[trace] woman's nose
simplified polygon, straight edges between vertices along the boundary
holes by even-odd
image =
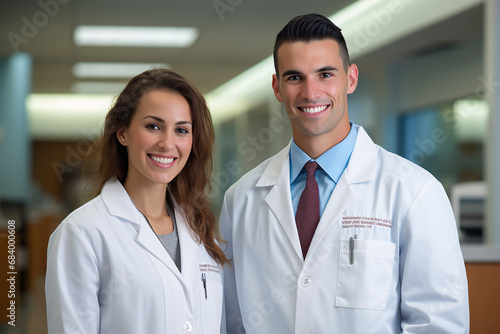
[[[174,138],[173,134],[169,133],[164,133],[161,137],[159,143],[160,148],[167,150],[171,150],[174,146]]]

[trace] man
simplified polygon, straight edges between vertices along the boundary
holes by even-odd
[[[233,259],[233,266],[225,270],[225,302],[228,333],[290,334],[323,333],[357,334],[430,333],[469,333],[467,281],[455,223],[449,201],[441,184],[425,170],[375,145],[363,129],[349,122],[347,96],[355,91],[358,79],[358,70],[355,64],[351,64],[344,39],[339,28],[322,15],[311,14],[293,18],[277,36],[274,52],[275,68],[272,85],[276,98],[283,103],[291,122],[293,138],[288,146],[244,176],[226,192],[220,223],[223,236],[228,242],[227,255]]]

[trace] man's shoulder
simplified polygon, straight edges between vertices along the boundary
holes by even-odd
[[[410,192],[418,193],[426,184],[440,182],[427,170],[413,162],[399,155],[389,151],[377,145],[378,155],[378,161],[376,169],[376,179],[383,180],[383,184],[391,187],[396,184]]]
[[[379,151],[384,162],[386,168],[397,174],[401,176],[419,175],[423,177],[430,177],[432,176],[427,170],[413,162],[404,157],[380,147]]]
[[[255,187],[260,181],[260,185],[267,185],[274,182],[278,175],[282,170],[283,166],[288,160],[290,149],[290,143],[283,148],[276,154],[270,157],[246,173],[226,191],[226,195],[233,193],[236,191],[241,190],[245,191]]]
[[[276,155],[270,157],[246,173],[227,190],[227,194],[240,190],[246,190],[254,187],[258,182],[268,167],[271,162],[276,156]]]
[[[389,151],[379,145],[374,143],[366,132],[361,127],[358,130],[358,141],[353,152],[350,163],[356,164],[355,170],[366,172],[373,171],[376,177],[388,178],[401,181],[410,178],[413,180],[420,179],[425,183],[428,179],[433,177],[428,171],[409,160],[395,153]]]

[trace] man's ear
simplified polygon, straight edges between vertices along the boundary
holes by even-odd
[[[357,64],[351,64],[348,69],[347,71],[348,87],[347,93],[349,94],[353,93],[356,89],[358,81],[358,69],[356,65]]]
[[[126,130],[124,127],[117,130],[115,134],[117,139],[123,146],[127,146],[127,138],[125,134]]]
[[[272,85],[273,91],[277,100],[280,102],[283,102],[283,99],[280,92],[279,86],[279,82],[278,78],[276,74],[273,74],[272,79]]]

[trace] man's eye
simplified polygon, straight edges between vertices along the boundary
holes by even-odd
[[[295,81],[299,80],[299,76],[297,75],[293,75],[288,77],[288,81]]]
[[[323,78],[327,78],[332,76],[331,73],[321,73],[321,77]]]

